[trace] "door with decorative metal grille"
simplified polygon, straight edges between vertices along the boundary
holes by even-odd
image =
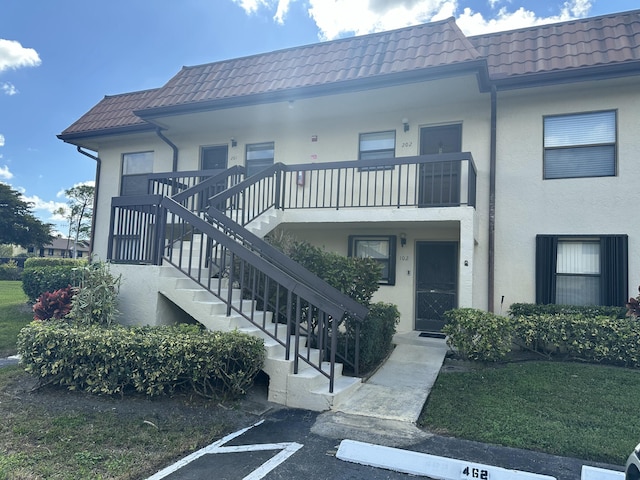
[[[416,247],[416,307],[415,329],[422,331],[440,332],[445,323],[444,312],[457,307],[458,255],[458,242],[417,242]]]

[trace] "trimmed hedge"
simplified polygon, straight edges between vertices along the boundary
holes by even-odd
[[[591,305],[587,306],[565,305],[545,304],[513,303],[509,309],[509,315],[513,317],[548,314],[552,315],[559,314],[574,314],[590,316],[604,316],[618,318],[624,318],[628,315],[626,307],[606,306],[599,306]]]
[[[513,320],[517,341],[526,348],[552,356],[557,356],[597,363],[604,363],[636,368],[640,366],[640,321],[636,318],[618,318],[610,316],[592,316],[575,313],[562,313],[558,314],[544,314],[514,317]]]
[[[455,349],[462,357],[473,360],[486,361],[497,361],[502,359],[511,351],[513,328],[511,319],[481,310],[469,308],[459,308],[445,312],[447,322],[441,331],[447,335],[447,344]]]
[[[369,313],[360,327],[359,344],[359,366],[361,373],[366,373],[376,368],[388,355],[392,349],[392,342],[400,316],[397,307],[393,304],[380,302],[369,305]],[[355,320],[347,319],[346,324],[346,333],[341,335],[339,343],[341,347],[337,350],[341,352],[347,339],[349,345],[355,345],[356,325]],[[354,353],[351,349],[347,355],[347,360],[353,364],[354,358]]]
[[[640,368],[640,319],[636,317],[619,317],[619,309],[615,307],[591,307],[519,304],[514,304],[510,309],[511,316],[503,317],[475,309],[457,309],[446,312],[448,322],[442,332],[448,335],[447,343],[462,356],[471,360],[494,361],[503,359],[514,345],[537,352],[550,358],[577,360],[636,368]],[[599,315],[595,313],[608,311],[609,315]],[[517,316],[512,312],[527,312]]]
[[[18,268],[16,262],[11,260],[8,263],[0,264],[0,280],[4,280],[15,281],[20,280],[22,275],[22,269]]]
[[[78,268],[87,265],[86,260],[29,258],[25,264],[25,268],[22,276],[23,290],[31,302],[35,301],[42,293],[55,291],[77,283],[78,275]]]
[[[122,394],[133,391],[155,396],[188,389],[207,397],[220,393],[231,396],[241,395],[264,365],[264,340],[236,332],[208,332],[193,326],[165,327],[124,327],[76,326],[63,322],[33,322],[19,332],[18,349],[26,371],[38,377],[44,383],[64,386],[69,389],[104,394]]]

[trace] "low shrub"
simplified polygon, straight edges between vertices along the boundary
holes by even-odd
[[[22,271],[18,266],[16,262],[12,260],[6,263],[0,264],[0,280],[17,281],[21,279]]]
[[[87,264],[85,260],[29,258],[26,262],[22,277],[23,289],[29,300],[33,302],[44,292],[51,292],[77,283],[77,269]],[[49,262],[41,262],[44,260],[52,260]],[[31,260],[37,260],[32,263]]]
[[[445,313],[446,323],[442,330],[447,336],[447,344],[452,347],[464,358],[472,360],[489,361],[497,361],[503,359],[511,350],[512,344],[513,326],[510,318],[471,308],[460,308],[451,310]]]
[[[632,367],[640,367],[640,320],[634,317],[618,318],[610,316],[594,316],[577,313],[558,313],[552,314],[524,315],[513,317],[516,341],[524,347],[550,356],[557,356],[597,363],[604,363]]]
[[[388,356],[392,348],[392,341],[400,315],[396,305],[379,302],[369,305],[369,313],[365,319],[360,325],[359,338],[359,363],[360,373],[365,373],[373,370]],[[343,351],[345,343],[352,346],[356,345],[355,339],[357,330],[355,321],[348,319],[345,324],[346,332],[341,336],[339,352]],[[349,350],[347,356],[347,361],[354,363],[354,350]]]
[[[46,292],[42,293],[33,307],[34,318],[36,320],[63,319],[68,315],[71,309],[71,304],[73,296],[73,290],[71,286],[51,292]]]
[[[590,316],[605,316],[617,318],[624,318],[627,314],[627,310],[625,307],[607,306],[601,306],[591,305],[585,306],[567,305],[545,304],[513,303],[509,309],[509,315],[513,317],[547,314],[551,315],[558,314],[576,314]]]
[[[74,273],[77,281],[72,302],[72,306],[69,316],[72,321],[78,324],[85,325],[95,324],[105,326],[113,325],[118,315],[117,302],[121,277],[111,274],[109,264],[102,262],[94,262],[89,265],[77,267]]]
[[[77,264],[87,264],[86,260],[82,259],[77,259],[57,257],[54,258],[50,257],[30,257],[25,260],[24,268],[38,268],[43,267],[66,266],[70,266],[74,267],[79,265]]]
[[[42,383],[61,385],[70,389],[102,394],[125,394],[134,390],[152,397],[187,389],[207,397],[217,394],[236,396],[244,393],[262,367],[264,360],[264,347],[263,340],[236,332],[211,332],[202,330],[195,326],[165,327],[123,327],[81,326],[55,321],[51,322],[33,322],[21,330],[18,340],[18,349],[26,371],[38,377]]]
[[[278,237],[270,237],[269,241],[292,259],[325,281],[330,285],[363,305],[368,305],[373,295],[379,288],[379,283],[381,275],[381,265],[372,258],[347,257],[331,252],[326,251],[307,242],[294,240],[285,235]]]

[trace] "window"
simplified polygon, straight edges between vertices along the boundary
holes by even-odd
[[[626,235],[611,235],[595,237],[579,237],[547,235],[538,235],[536,241],[536,303],[549,304],[547,303],[578,305],[605,305],[622,306],[627,302],[628,288],[628,252],[628,240]]]
[[[395,131],[385,131],[387,132],[366,133],[360,134],[359,145],[359,159],[363,160],[395,158]]]
[[[348,253],[350,257],[371,258],[382,264],[382,276],[379,284],[391,285],[395,285],[395,268],[396,246],[396,236],[349,236],[349,246]]]
[[[227,168],[228,146],[226,145],[219,146],[210,146],[201,148],[201,166],[203,170],[214,170],[225,169]]]
[[[614,176],[616,172],[616,111],[611,111],[544,117],[544,179],[610,176]]]
[[[54,252],[55,253],[53,248],[49,248],[48,251],[48,256],[54,256]]]
[[[124,153],[123,160],[121,195],[144,195],[148,193],[147,173],[148,174],[153,172],[153,152]]]
[[[274,142],[263,142],[265,143],[251,144],[247,145],[246,150],[246,176],[251,176],[265,169],[274,164]]]

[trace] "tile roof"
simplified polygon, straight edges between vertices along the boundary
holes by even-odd
[[[67,135],[78,134],[82,132],[86,132],[107,130],[113,132],[120,129],[143,128],[152,128],[149,124],[133,113],[136,110],[145,105],[147,101],[155,95],[158,89],[147,90],[111,96],[106,96],[96,105],[70,126],[62,132],[61,136]]]
[[[150,130],[154,128],[143,118],[212,108],[235,101],[249,102],[266,95],[274,96],[333,88],[338,89],[365,82],[386,82],[395,79],[423,77],[432,72],[469,68],[479,72],[483,90],[491,83],[501,86],[531,84],[545,79],[552,80],[561,76],[592,74],[605,68],[607,74],[618,74],[621,69],[628,69],[635,74],[640,73],[640,10],[465,38],[452,17],[446,20],[390,31],[326,42],[191,67],[185,67],[161,88],[106,97],[61,134],[59,138],[66,140],[127,131]]]
[[[299,47],[192,67],[185,67],[165,85],[158,92],[139,113],[149,109],[179,106],[299,89],[373,78],[381,76],[454,65],[479,60],[480,56],[452,19],[395,30]]]
[[[476,36],[468,38],[481,55],[486,59],[490,78],[494,81],[531,75],[536,75],[602,66],[619,65],[640,60],[640,10],[627,12],[509,31]]]

